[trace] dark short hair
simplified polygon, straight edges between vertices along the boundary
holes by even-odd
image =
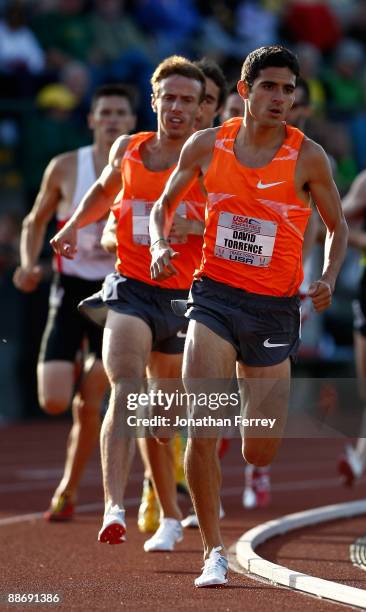
[[[155,70],[151,78],[151,83],[154,96],[159,97],[160,82],[165,79],[173,75],[178,75],[201,82],[202,88],[200,102],[204,101],[205,93],[205,77],[202,71],[193,62],[182,56],[174,55],[167,58],[160,63]]]
[[[219,65],[213,60],[206,57],[204,57],[198,60],[193,63],[202,71],[206,78],[211,79],[219,89],[219,94],[217,108],[220,108],[224,103],[226,99],[227,95],[227,82],[223,72]]]
[[[241,80],[245,81],[251,88],[261,70],[270,67],[286,67],[298,78],[300,70],[298,61],[296,55],[288,49],[280,45],[272,45],[270,46],[264,46],[254,50],[247,56],[243,64],[241,72]]]
[[[118,83],[114,84],[105,84],[97,88],[93,94],[91,101],[91,110],[93,111],[95,107],[98,100],[103,97],[110,97],[114,96],[123,97],[127,99],[129,103],[131,108],[131,112],[134,113],[136,104],[134,95],[129,87]]]
[[[311,99],[310,88],[308,82],[300,76],[300,77],[297,78],[296,88],[301,88],[303,92],[303,100],[302,102],[305,106],[309,106],[311,103]]]

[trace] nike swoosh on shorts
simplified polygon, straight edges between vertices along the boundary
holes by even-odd
[[[267,348],[273,348],[287,346],[290,344],[288,343],[270,343],[270,338],[268,338],[263,342],[263,346],[264,346]]]

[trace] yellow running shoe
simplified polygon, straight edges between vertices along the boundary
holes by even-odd
[[[143,482],[143,490],[138,515],[138,527],[140,532],[145,533],[154,532],[158,529],[160,521],[160,509],[158,501],[156,498],[153,487],[149,479],[145,478]]]
[[[74,504],[69,498],[66,494],[61,494],[57,497],[52,499],[50,507],[44,514],[44,519],[48,521],[69,521],[73,519],[74,515]]]

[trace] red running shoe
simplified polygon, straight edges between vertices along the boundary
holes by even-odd
[[[243,507],[249,509],[257,507],[265,507],[269,505],[271,498],[271,490],[270,471],[269,467],[257,468],[251,465],[247,465],[245,469],[245,487],[243,492],[242,501]]]
[[[73,519],[74,515],[75,507],[73,502],[71,502],[68,496],[62,493],[61,495],[51,501],[50,507],[44,514],[44,519],[48,521],[58,522],[69,521]]]

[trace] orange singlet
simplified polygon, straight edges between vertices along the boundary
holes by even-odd
[[[302,263],[302,250],[303,236],[311,210],[297,195],[295,189],[295,168],[304,135],[298,129],[286,125],[286,136],[282,145],[268,165],[258,168],[245,167],[235,158],[234,143],[242,122],[242,118],[233,118],[222,125],[217,134],[213,157],[204,180],[208,195],[204,243],[201,264],[194,278],[206,276],[216,281],[253,293],[276,296],[291,296],[296,294],[303,278]]]
[[[179,273],[163,281],[158,282],[151,279],[150,272],[151,255],[149,249],[150,242],[148,229],[150,212],[153,205],[163,192],[165,185],[175,166],[163,171],[157,172],[148,170],[144,165],[140,153],[140,145],[155,136],[155,132],[142,132],[131,137],[122,161],[121,167],[123,186],[117,229],[117,268],[121,275],[147,283],[173,289],[189,289],[191,285],[194,271],[198,266],[201,258],[202,246],[202,236],[194,235],[188,235],[187,239],[178,241],[172,234],[169,240],[175,250],[181,254],[172,261]],[[197,182],[179,205],[176,212],[189,219],[204,220],[206,200],[201,188]]]

